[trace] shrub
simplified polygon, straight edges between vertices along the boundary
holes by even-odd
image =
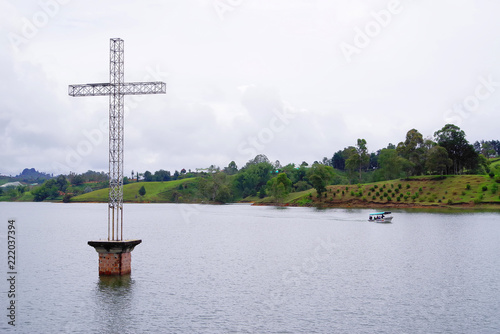
[[[348,191],[349,189],[348,185],[347,187],[346,185],[345,190]]]
[[[448,199],[447,204],[449,205],[453,204],[453,201],[450,199]]]
[[[380,196],[380,192],[377,191],[376,194],[376,196]]]
[[[388,189],[388,193],[392,193],[392,190],[390,189]]]
[[[419,189],[419,192],[423,192],[423,190],[421,186]]]
[[[482,188],[482,190],[483,192],[488,190],[488,188],[485,184]]]
[[[406,189],[409,189],[411,187],[410,184],[407,184],[406,187]]]
[[[399,202],[401,200],[400,196],[399,198],[398,196],[396,200]]]
[[[308,198],[302,198],[298,200],[297,203],[300,206],[305,206],[313,202],[312,201],[312,200]]]
[[[378,185],[374,185],[374,189],[377,189],[378,187]]]
[[[372,197],[372,200],[375,200],[376,198],[376,196],[374,194]]]
[[[395,191],[395,193],[399,193],[399,188],[396,188]]]
[[[352,196],[356,195],[353,193],[355,192],[351,190],[350,195]]]
[[[494,194],[498,191],[498,185],[495,183],[494,183],[491,188],[491,193]]]
[[[140,196],[144,196],[146,194],[146,190],[144,186],[142,186],[139,190],[138,192]]]
[[[499,175],[495,177],[495,181],[496,183],[500,183],[500,175]]]
[[[366,202],[367,201],[366,197],[363,196],[362,199],[363,202]]]
[[[345,194],[343,189],[342,192],[342,196],[346,195]]]
[[[402,187],[402,185],[400,184],[398,184],[398,189],[401,189]]]
[[[388,193],[386,192],[384,192],[383,197],[388,197]]]
[[[466,186],[466,190],[470,190],[471,188],[470,184],[467,184]]]
[[[494,172],[490,172],[489,174],[490,178],[494,178],[495,175]]]
[[[371,191],[369,191],[368,194],[368,196],[371,196]]]

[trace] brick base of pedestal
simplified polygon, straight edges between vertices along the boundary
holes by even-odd
[[[107,276],[120,275],[126,275],[131,273],[131,252],[135,246],[141,243],[141,240],[128,240],[124,241],[89,241],[88,244],[96,249],[99,254],[99,275]]]
[[[125,275],[131,273],[131,253],[103,253],[99,255],[99,275]]]

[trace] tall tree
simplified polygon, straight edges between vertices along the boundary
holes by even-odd
[[[144,174],[144,181],[149,182],[153,181],[153,176],[151,172],[150,171],[146,171]]]
[[[378,161],[380,168],[380,172],[378,172],[383,174],[383,178],[387,180],[394,179],[401,177],[405,171],[412,166],[411,162],[404,158],[399,156],[395,149],[381,149],[379,156]]]
[[[272,174],[271,174],[275,167],[268,161],[266,163],[265,159],[261,159],[261,157],[257,156],[256,159],[249,161],[240,171],[236,176],[234,180],[234,184],[240,195],[244,198],[248,196],[255,196],[264,187],[265,187]],[[255,161],[263,161],[261,162],[255,163]]]
[[[316,190],[318,198],[320,198],[322,194],[326,191],[326,187],[334,175],[334,171],[332,167],[319,164],[315,164],[308,170],[308,174],[307,176],[310,182]]]
[[[449,167],[453,166],[453,161],[448,157],[448,153],[445,148],[437,145],[433,147],[427,152],[426,165],[427,170],[431,173],[438,173],[442,175],[445,174]]]
[[[280,204],[283,203],[284,198],[289,194],[291,190],[292,184],[291,180],[287,177],[286,173],[280,173],[277,177],[273,178],[267,182],[267,189],[269,194],[274,197],[275,202]]]
[[[453,162],[453,169],[455,174],[461,173],[466,165],[471,165],[471,161],[477,160],[477,151],[474,155],[474,147],[466,140],[465,132],[455,125],[451,124],[446,124],[442,129],[437,131],[434,133],[435,139],[438,144],[446,149]]]
[[[211,201],[223,203],[227,202],[231,199],[232,195],[230,189],[229,180],[227,174],[223,172],[219,171],[217,172],[208,174],[203,177],[200,181],[200,189],[203,195],[207,197]]]
[[[238,169],[236,163],[233,161],[231,161],[228,165],[228,166],[224,168],[224,172],[228,175],[233,175],[237,173],[238,171]]]
[[[335,153],[334,154],[331,160],[332,160],[332,167],[336,169],[344,171],[345,169],[345,158],[342,150],[340,150]]]
[[[348,158],[346,161],[346,168],[352,170],[357,169],[359,172],[359,180],[361,183],[362,175],[362,170],[366,168],[369,165],[370,159],[366,145],[367,143],[365,139],[358,139],[356,147],[354,147],[354,150],[351,150]]]
[[[412,163],[414,167],[409,171],[414,175],[419,175],[423,173],[425,169],[425,154],[426,150],[424,144],[424,140],[422,134],[415,129],[410,129],[407,133],[405,141],[398,144],[397,149],[398,154]]]

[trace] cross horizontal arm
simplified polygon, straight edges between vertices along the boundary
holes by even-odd
[[[124,83],[119,85],[115,85],[108,83],[85,84],[77,85],[69,85],[69,88],[68,92],[70,96],[78,97],[83,96],[107,96],[115,94],[124,95],[160,94],[166,93],[166,84],[163,82],[133,82],[129,83]]]

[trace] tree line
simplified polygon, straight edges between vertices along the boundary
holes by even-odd
[[[124,177],[124,184],[132,182],[158,182],[176,180],[187,178],[198,178],[197,189],[202,198],[212,202],[230,202],[256,196],[262,198],[270,195],[278,204],[291,192],[298,192],[314,188],[320,197],[326,190],[326,186],[332,184],[366,183],[420,175],[471,174],[485,174],[492,173],[489,169],[488,158],[500,156],[500,142],[496,140],[475,142],[473,145],[468,142],[464,131],[452,124],[446,124],[443,128],[435,132],[433,138],[425,138],[417,129],[412,129],[407,132],[405,140],[396,145],[389,143],[387,147],[369,153],[367,140],[361,138],[357,140],[356,144],[335,152],[331,158],[324,157],[321,161],[316,161],[310,166],[306,161],[296,166],[293,162],[283,166],[279,161],[271,162],[266,156],[261,154],[250,160],[240,170],[234,161],[230,162],[227,167],[221,168],[213,165],[206,169],[194,171],[183,169],[172,174],[166,170],[161,169],[153,173],[149,171],[142,173],[132,171],[129,177]],[[36,187],[31,191],[35,200],[54,199],[63,194],[68,201],[71,195],[76,195],[108,186],[108,175],[103,172],[88,171],[82,174],[61,175],[45,182],[42,186]]]
[[[412,129],[407,132],[405,140],[395,145],[390,143],[386,148],[380,149],[375,152],[368,153],[365,139],[358,139],[357,146],[350,146],[334,153],[331,159],[324,157],[322,163],[338,170],[346,172],[348,181],[353,182],[373,182],[404,177],[431,174],[489,174],[488,158],[500,155],[500,142],[495,140],[477,142],[473,145],[468,142],[464,131],[452,124],[446,124],[443,128],[435,132],[433,138],[424,138],[418,130]]]

